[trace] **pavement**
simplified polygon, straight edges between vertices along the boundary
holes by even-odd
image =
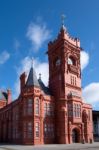
[[[79,143],[75,144],[57,144],[43,145],[38,145],[32,146],[34,145],[30,146],[18,145],[0,145],[0,150],[99,150],[99,142],[94,142],[96,143],[88,144],[77,144]]]

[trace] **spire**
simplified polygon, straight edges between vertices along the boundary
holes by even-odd
[[[31,60],[31,67],[27,80],[26,85],[29,86],[38,86],[39,88],[39,84],[37,78],[36,73],[33,67],[33,57]]]

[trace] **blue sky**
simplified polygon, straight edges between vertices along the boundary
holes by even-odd
[[[19,74],[25,70],[28,71],[30,64],[30,58],[34,56],[34,65],[37,69],[38,67],[37,76],[40,71],[42,74],[42,78],[46,84],[49,75],[43,77],[43,74],[47,71],[48,65],[47,61],[47,57],[45,53],[47,49],[47,45],[48,41],[53,40],[57,35],[60,29],[61,23],[61,14],[66,14],[65,25],[71,36],[79,37],[81,41],[81,46],[85,51],[85,56],[83,53],[83,65],[85,62],[85,66],[82,72],[82,85],[84,93],[84,97],[87,101],[93,105],[95,109],[99,109],[99,57],[99,45],[98,47],[99,41],[99,0],[74,0],[76,1],[70,0],[63,0],[59,1],[55,0],[54,1],[50,0],[42,0],[44,1],[36,0],[0,0],[0,87],[4,89],[9,88],[13,89],[12,90],[14,98],[18,95],[19,87],[19,81],[18,83]]]

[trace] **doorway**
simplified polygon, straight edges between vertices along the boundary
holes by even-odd
[[[72,132],[72,142],[74,143],[78,143],[79,141],[79,133],[77,129],[73,129]]]

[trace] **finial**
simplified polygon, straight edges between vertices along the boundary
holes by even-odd
[[[61,16],[62,24],[63,27],[64,25],[64,21],[66,17],[63,13]]]
[[[34,61],[32,56],[31,61],[31,66],[33,69],[33,61]]]
[[[41,73],[39,73],[39,78],[41,81]]]

